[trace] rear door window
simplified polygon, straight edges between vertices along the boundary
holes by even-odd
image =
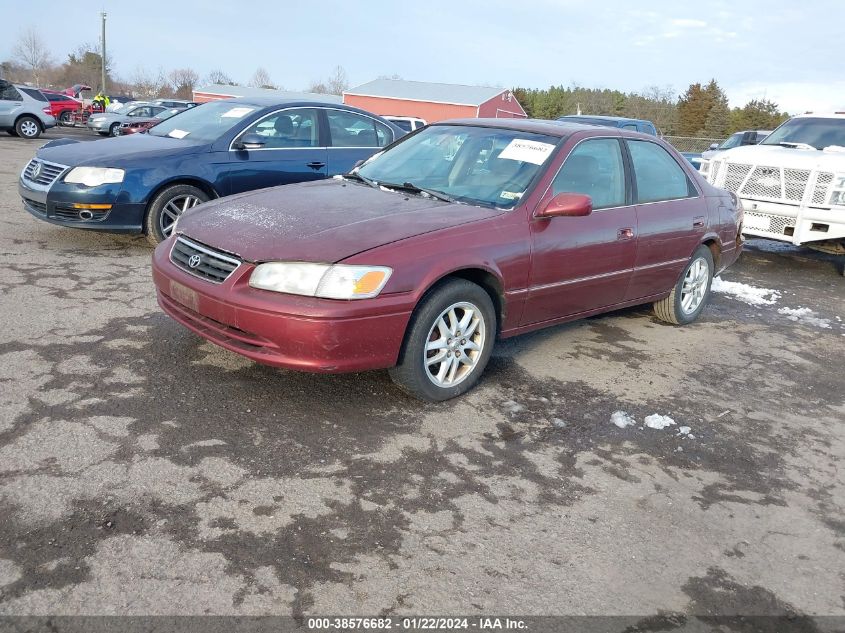
[[[670,154],[662,146],[652,142],[627,140],[632,160],[637,192],[637,202],[642,203],[655,202],[690,197],[697,195],[685,172]]]
[[[332,147],[384,147],[394,140],[392,133],[388,127],[376,120],[353,112],[338,110],[326,109],[332,141]]]

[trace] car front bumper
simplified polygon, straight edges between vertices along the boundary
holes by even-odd
[[[119,184],[91,188],[77,187],[56,182],[49,190],[31,187],[20,177],[18,183],[18,191],[25,209],[36,218],[56,225],[113,232],[141,233],[145,208],[145,204],[125,202]],[[93,211],[90,218],[80,209],[74,206],[81,204],[111,204],[111,209]]]
[[[297,370],[324,373],[338,373],[388,368],[396,364],[406,328],[413,308],[409,295],[389,295],[361,301],[340,301],[297,296],[254,289],[247,284],[254,266],[245,262],[221,284],[215,284],[187,273],[170,261],[172,238],[159,245],[154,254],[152,269],[159,305],[171,317],[197,334],[217,345],[263,364]]]
[[[809,207],[741,198],[744,210],[743,233],[747,236],[761,237],[788,242],[797,245],[812,242],[845,239],[845,208],[840,207],[828,208]]]

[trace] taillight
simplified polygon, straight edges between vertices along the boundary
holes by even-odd
[[[43,107],[42,110],[45,114],[50,115],[51,115],[51,110],[49,106],[45,106],[47,107]]]

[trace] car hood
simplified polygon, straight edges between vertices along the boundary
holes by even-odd
[[[206,203],[179,219],[178,232],[205,244],[237,255],[248,261],[302,261],[334,263],[361,252],[407,238],[437,230],[502,215],[503,210],[442,202],[425,197],[380,190],[361,184],[334,179],[272,188]]]
[[[136,158],[144,158],[153,155],[157,158],[181,154],[190,154],[198,152],[207,145],[188,142],[184,139],[176,139],[143,134],[85,142],[81,141],[41,148],[37,153],[37,157],[43,160],[69,166],[82,166],[120,167]]]
[[[716,157],[720,160],[736,163],[755,164],[765,166],[827,171],[832,172],[845,172],[845,149],[835,149],[815,150],[799,149],[773,145],[751,145],[723,151]]]

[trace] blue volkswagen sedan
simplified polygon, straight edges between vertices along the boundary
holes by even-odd
[[[41,148],[20,174],[19,189],[25,209],[37,218],[63,226],[119,232],[144,233],[154,245],[171,234],[175,221],[185,210],[210,199],[261,188],[322,179],[350,171],[354,165],[402,136],[405,132],[384,119],[358,109],[338,104],[246,98],[211,102],[183,112],[154,126],[146,133],[93,142],[55,141]]]

